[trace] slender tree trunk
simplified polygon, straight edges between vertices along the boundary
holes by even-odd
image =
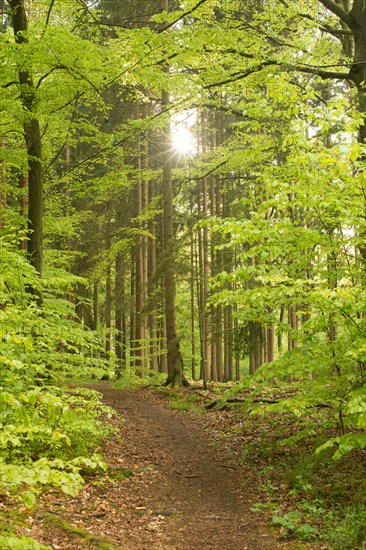
[[[176,291],[175,268],[175,244],[173,220],[173,187],[171,157],[170,145],[171,141],[169,122],[166,127],[165,136],[164,151],[162,156],[163,160],[163,204],[164,226],[164,258],[165,264],[164,281],[167,352],[168,374],[166,383],[175,386],[181,386],[185,381],[183,373],[183,361],[180,349],[176,326]],[[169,93],[165,89],[162,93],[162,104],[163,110],[167,110],[170,104]],[[169,12],[169,5],[168,0],[161,0],[161,10]],[[170,70],[166,66],[166,73]]]
[[[20,88],[20,95],[23,108],[23,114],[24,120],[23,125],[28,158],[28,255],[31,263],[38,273],[42,275],[43,243],[43,175],[41,135],[39,121],[34,115],[36,98],[36,92],[33,80],[29,70],[18,69]],[[12,23],[16,43],[20,46],[28,43],[27,32],[28,28],[27,17],[24,0],[8,0],[12,11]],[[33,294],[37,295],[39,304],[40,298],[34,290]]]
[[[267,362],[271,362],[274,361],[275,357],[275,340],[274,327],[275,326],[271,325],[266,328],[267,336],[266,334],[267,346]]]
[[[105,348],[108,360],[110,358],[111,346],[111,331],[112,309],[112,293],[111,274],[111,270],[109,266],[106,273],[106,291],[105,314],[106,333]]]
[[[131,275],[130,284],[130,340],[130,368],[134,369],[136,365],[136,357],[137,349],[136,351],[135,332],[135,324],[136,320],[135,307],[135,298],[136,276],[136,260],[135,262],[136,247],[131,249],[131,254],[130,277]]]
[[[157,261],[156,254],[156,240],[157,238],[155,224],[153,223],[149,229],[152,236],[149,243],[149,254],[148,277],[149,299],[149,327],[150,349],[150,369],[157,373],[159,369],[158,352],[158,337],[157,310],[156,274]],[[153,196],[150,196],[150,200],[154,197]]]
[[[233,329],[232,308],[231,306],[227,306],[224,311],[224,380],[227,381],[232,380],[233,376]]]
[[[20,198],[20,214],[23,219],[26,220],[28,219],[28,192],[29,194],[28,185],[28,172],[20,174],[19,180],[19,186],[21,195]],[[28,238],[22,238],[20,242],[20,249],[27,252],[28,248]]]
[[[237,318],[235,315],[234,320],[234,337],[235,359],[235,377],[236,381],[240,381],[240,354],[238,338],[239,332],[239,323]],[[236,308],[234,311],[236,312]]]
[[[196,354],[195,331],[196,327],[195,320],[196,309],[195,304],[195,235],[193,231],[193,226],[190,229],[190,307],[191,329],[191,375],[193,380],[196,380]],[[193,215],[193,200],[191,194],[190,199],[190,218],[192,221]]]
[[[294,333],[297,330],[298,326],[298,318],[296,312],[296,307],[297,306],[293,305],[288,308],[288,323],[289,327],[288,338],[288,349],[289,351],[293,349],[297,346],[297,342]]]
[[[250,357],[249,366],[249,370],[250,374],[254,374],[261,364],[261,350],[262,344],[261,340],[262,328],[261,323],[254,321],[249,321],[249,359]]]
[[[124,348],[125,332],[125,324],[124,305],[125,295],[124,291],[125,279],[125,265],[123,256],[120,252],[115,259],[115,298],[114,302],[115,304],[115,351],[117,364],[116,371],[117,378],[121,377],[123,371],[125,367],[125,352]]]
[[[207,318],[205,314],[205,301],[204,284],[203,261],[203,245],[202,230],[200,227],[198,234],[198,264],[199,268],[197,271],[197,280],[199,312],[198,311],[200,342],[200,378],[203,380],[205,387],[207,382],[207,349],[206,345],[207,337],[207,325],[206,327]]]
[[[283,344],[282,327],[285,317],[285,308],[281,306],[279,321],[280,326],[280,330],[278,332],[277,339],[278,353],[281,355],[283,351]]]
[[[97,331],[98,330],[99,310],[99,302],[98,298],[99,298],[98,286],[98,282],[94,280],[93,287],[93,330]]]

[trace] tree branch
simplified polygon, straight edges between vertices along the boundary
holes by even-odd
[[[68,68],[64,65],[57,65],[53,67],[49,70],[49,71],[40,77],[36,85],[35,86],[36,89],[38,89],[43,81],[55,71],[58,70],[63,70]]]
[[[320,3],[330,11],[334,14],[338,16],[340,20],[344,22],[347,26],[350,26],[350,15],[342,8],[332,0],[319,0]]]
[[[274,61],[267,61],[260,64],[252,67],[244,72],[238,72],[233,74],[226,79],[218,82],[205,85],[202,89],[209,89],[227,84],[241,80],[257,72],[261,71],[264,67],[272,65],[278,65],[278,61],[272,60]]]
[[[353,80],[349,72],[346,73],[333,71],[327,71],[317,67],[286,64],[281,63],[276,60],[268,60],[270,61],[265,61],[258,65],[256,65],[245,71],[235,73],[226,79],[218,82],[205,85],[202,89],[210,89],[244,79],[254,73],[262,70],[266,67],[271,65],[279,67],[281,70],[295,72],[300,72],[317,76],[324,79]]]
[[[326,32],[336,37],[343,36],[352,36],[352,31],[349,29],[343,29],[339,28],[339,29],[335,28],[328,24],[324,23],[320,23],[316,18],[311,16],[311,15],[305,13],[301,13],[300,16],[311,21],[316,24],[321,31]]]
[[[166,31],[167,30],[173,26],[178,22],[188,15],[189,15],[195,11],[203,4],[208,0],[200,0],[194,7],[180,15],[180,16],[171,23],[167,25],[159,31],[159,34]]]
[[[45,23],[45,26],[46,28],[49,23],[52,11],[55,1],[56,0],[51,0],[47,15]]]

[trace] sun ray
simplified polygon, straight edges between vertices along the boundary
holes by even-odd
[[[179,153],[179,155],[186,156],[193,154],[195,147],[195,141],[194,137],[190,131],[184,125],[180,124],[173,128],[172,133],[172,141],[173,149]]]

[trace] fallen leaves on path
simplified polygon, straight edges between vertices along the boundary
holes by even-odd
[[[278,539],[278,530],[269,531],[265,518],[249,510],[259,498],[259,491],[248,467],[241,467],[230,452],[212,434],[210,416],[195,418],[183,411],[169,409],[165,400],[147,391],[128,392],[101,386],[106,403],[118,410],[119,416],[111,420],[121,431],[106,442],[102,451],[110,468],[106,476],[90,476],[80,494],[74,498],[68,498],[53,490],[42,496],[35,520],[35,528],[39,529],[37,539],[57,550],[105,548],[127,550],[194,550],[199,549],[258,550],[291,548],[288,544]],[[123,474],[132,470],[135,475],[125,478]]]

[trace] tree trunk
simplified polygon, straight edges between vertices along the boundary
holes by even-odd
[[[250,374],[254,374],[261,364],[261,340],[262,328],[261,323],[255,321],[251,321],[248,323],[249,327],[249,370]]]
[[[125,326],[124,303],[125,297],[124,293],[125,277],[125,265],[123,256],[120,252],[115,259],[115,301],[114,299],[115,306],[115,351],[117,364],[116,367],[116,372],[117,378],[120,378],[125,367],[125,349],[124,345],[125,335]]]
[[[41,276],[42,273],[43,239],[43,175],[41,135],[39,121],[34,115],[36,92],[33,80],[30,71],[18,69],[20,89],[20,95],[23,108],[23,125],[28,158],[28,254],[31,264]],[[28,28],[27,17],[24,0],[8,0],[12,11],[12,23],[16,44],[21,45],[28,44],[27,32]],[[37,292],[33,290],[39,301],[40,297]]]
[[[164,281],[167,352],[168,374],[166,385],[170,384],[174,386],[182,386],[185,381],[183,373],[183,360],[181,355],[176,327],[176,291],[175,268],[175,245],[173,219],[173,187],[171,157],[170,145],[171,140],[169,121],[166,123],[164,149],[162,157],[163,161],[163,205],[164,227],[164,260],[165,264]],[[168,110],[170,103],[168,91],[164,90],[162,93],[162,103],[163,111]],[[161,0],[161,10],[168,12],[169,8],[169,4],[168,0]],[[170,70],[166,66],[166,74]]]
[[[153,223],[149,229],[152,236],[149,241],[148,254],[149,258],[148,267],[148,277],[149,299],[149,327],[150,349],[150,367],[153,372],[158,372],[159,368],[158,353],[158,334],[157,311],[156,275],[157,258],[156,245],[156,237],[157,239],[155,224]],[[154,190],[150,196],[150,201],[154,196]],[[152,190],[155,186],[151,186]]]
[[[176,292],[175,269],[175,253],[173,223],[173,202],[172,171],[170,153],[168,146],[169,140],[166,140],[165,149],[163,156],[163,202],[164,224],[164,261],[165,265],[164,278],[165,310],[167,349],[167,355],[168,373],[167,384],[174,385],[183,385],[183,365],[182,356],[180,351],[176,327]],[[163,108],[169,106],[169,98],[167,92],[163,92]],[[162,5],[166,4],[163,0]]]
[[[98,329],[99,311],[98,294],[98,282],[94,280],[93,287],[93,330],[97,331]]]
[[[111,349],[111,327],[112,309],[111,276],[111,269],[108,267],[106,275],[106,291],[105,314],[106,334],[105,347],[107,358],[109,360]]]
[[[190,232],[190,306],[191,328],[191,375],[193,380],[196,380],[196,355],[195,332],[196,325],[195,320],[196,307],[195,306],[195,238],[195,234],[193,230],[193,223],[191,223]],[[191,195],[190,197],[190,218],[192,221],[193,215],[193,200]]]

